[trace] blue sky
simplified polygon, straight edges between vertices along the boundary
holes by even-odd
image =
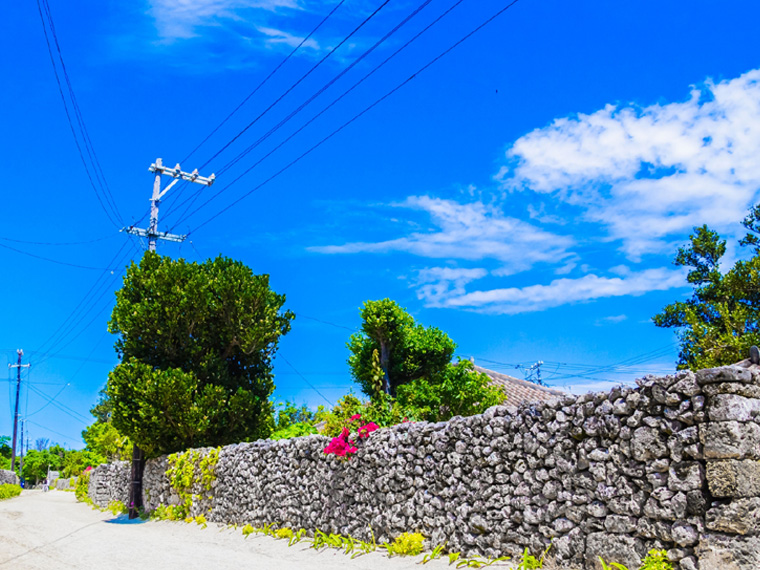
[[[582,391],[673,369],[677,351],[674,334],[651,325],[651,315],[690,292],[671,260],[694,226],[707,223],[730,238],[742,235],[739,222],[758,197],[760,182],[760,63],[754,22],[760,10],[753,2],[640,2],[635,4],[522,0],[285,171],[278,172],[506,6],[508,2],[437,0],[427,2],[346,0],[290,60],[181,167],[218,175],[213,188],[175,186],[161,208],[160,229],[190,234],[186,244],[159,244],[159,253],[195,260],[225,254],[271,276],[271,283],[298,316],[276,363],[277,398],[315,405],[334,401],[351,389],[345,344],[364,300],[391,297],[407,308],[420,322],[446,330],[459,345],[458,354],[490,368],[521,376],[516,367],[544,360],[544,377],[551,385]],[[116,361],[105,323],[126,261],[139,258],[144,245],[116,229],[143,218],[153,179],[146,168],[159,156],[170,166],[186,157],[339,2],[276,0],[158,0],[123,3],[48,0],[66,68],[116,209],[110,222],[89,183],[64,111],[35,3],[10,4],[0,45],[4,89],[0,90],[5,215],[0,233],[0,256],[5,272],[0,346],[10,364],[18,347],[32,364],[20,404],[31,434],[81,448],[80,431],[91,421],[88,411]],[[339,48],[219,155],[218,151],[339,44]],[[334,105],[337,98],[450,8],[450,12]],[[12,384],[0,392],[0,433],[10,433]],[[398,30],[336,80],[332,81],[402,21]],[[382,5],[382,9],[343,44],[343,38]],[[250,145],[255,147],[232,166],[227,165]],[[730,239],[729,260],[741,255]]]

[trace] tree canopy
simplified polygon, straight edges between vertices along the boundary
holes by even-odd
[[[378,301],[367,301],[361,309],[362,331],[351,336],[348,345],[351,354],[348,361],[353,377],[372,401],[360,410],[359,399],[346,397],[340,407],[343,411],[337,417],[358,413],[382,426],[397,423],[406,417],[417,420],[440,421],[458,415],[474,415],[506,400],[501,387],[492,385],[486,375],[476,371],[469,361],[461,360],[456,364],[451,363],[456,344],[447,334],[434,327],[426,327],[415,322],[414,318],[390,298]]]
[[[414,318],[395,302],[387,298],[379,301],[366,301],[361,310],[362,332],[353,334],[347,345],[351,353],[348,362],[353,376],[360,385],[364,393],[371,397],[380,391],[394,396],[398,387],[420,378],[427,377],[444,369],[451,361],[456,345],[447,334],[434,327],[426,327],[415,323]]]
[[[491,384],[488,375],[476,371],[473,364],[467,360],[461,360],[456,364],[449,364],[441,371],[428,378],[416,379],[407,384],[400,386],[397,391],[397,400],[401,407],[414,415],[415,419],[434,422],[447,420],[455,416],[467,416],[481,413],[490,407],[501,403],[506,399],[502,387]]]
[[[678,368],[700,369],[734,363],[747,357],[749,346],[760,343],[760,237],[760,205],[755,205],[742,223],[749,233],[738,243],[750,249],[750,257],[739,260],[725,272],[721,269],[721,262],[726,252],[726,240],[706,225],[695,228],[688,245],[678,249],[674,265],[690,268],[686,278],[694,287],[692,296],[685,301],[678,301],[667,306],[652,319],[656,326],[677,329],[680,346]]]
[[[139,264],[130,264],[108,325],[110,332],[119,334],[115,347],[122,361],[109,375],[107,391],[112,407],[110,413],[114,427],[142,448],[148,456],[199,446],[220,445],[266,436],[271,429],[272,407],[269,398],[274,389],[272,362],[280,337],[289,331],[293,313],[281,310],[286,298],[269,289],[269,275],[256,275],[243,263],[221,257],[201,263],[190,263],[147,252]]]

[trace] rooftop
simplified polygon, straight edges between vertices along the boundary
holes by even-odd
[[[539,401],[546,401],[553,397],[564,395],[565,392],[520,379],[475,365],[475,370],[479,372],[484,373],[490,378],[493,384],[501,386],[504,390],[507,396],[507,404],[518,406]]]

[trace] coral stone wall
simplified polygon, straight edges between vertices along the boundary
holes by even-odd
[[[93,502],[97,505],[104,508],[108,506],[111,501],[119,501],[126,505],[129,499],[130,475],[130,470],[131,464],[127,461],[119,461],[113,463],[101,465],[92,470],[89,484],[88,495]]]
[[[508,406],[491,407],[485,414],[434,424],[420,422],[374,431],[355,456],[345,463],[322,452],[329,439],[321,436],[238,444],[221,448],[213,486],[192,509],[216,522],[261,525],[270,523],[368,538],[370,526],[378,541],[391,539],[404,531],[422,531],[431,546],[446,542],[448,550],[490,556],[520,554],[525,547],[537,554],[550,545],[559,561],[578,567],[599,569],[598,556],[636,568],[649,548],[664,548],[675,565],[683,570],[755,570],[760,567],[760,461],[760,372],[737,366],[642,380],[637,388],[616,388],[606,393],[559,397],[549,402],[516,408]],[[150,508],[180,500],[166,476],[167,458],[148,461],[144,478],[145,505]],[[100,488],[118,469],[98,467],[92,477]],[[90,490],[92,499],[104,506],[108,493],[98,491],[98,501]],[[108,489],[129,486],[123,477]]]
[[[18,478],[14,472],[9,470],[0,470],[0,484],[17,484],[18,486],[19,482]]]

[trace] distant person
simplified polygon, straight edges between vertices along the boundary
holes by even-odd
[[[48,490],[48,483],[47,478],[44,478],[42,483],[43,491],[43,492],[47,492]]]

